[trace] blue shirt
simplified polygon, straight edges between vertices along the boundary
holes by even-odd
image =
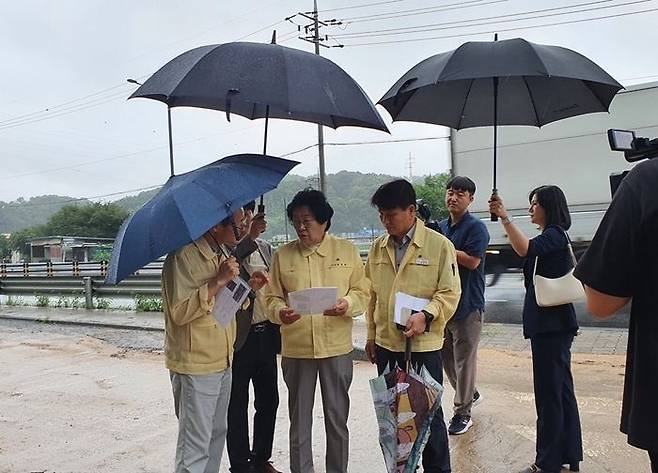
[[[454,226],[450,217],[440,222],[439,225],[442,232],[453,244],[457,250],[461,250],[470,256],[480,258],[480,263],[476,269],[471,270],[459,264],[459,269],[462,291],[461,299],[454,315],[453,319],[463,319],[476,310],[484,311],[485,303],[484,295],[485,279],[484,269],[486,249],[491,238],[484,223],[479,219],[466,212]]]

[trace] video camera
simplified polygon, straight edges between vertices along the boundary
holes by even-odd
[[[421,199],[416,199],[416,208],[418,217],[425,223],[425,226],[437,232],[442,234],[440,229],[439,222],[431,219],[431,210],[427,204]]]
[[[612,151],[623,151],[626,161],[633,163],[645,159],[650,159],[658,156],[658,139],[652,139],[637,137],[634,131],[610,129],[607,132],[609,144]],[[628,170],[620,173],[614,173],[610,175],[610,181],[611,195],[614,195],[621,182],[628,172]]]

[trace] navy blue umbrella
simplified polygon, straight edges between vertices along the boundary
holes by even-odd
[[[245,42],[235,42],[202,46],[188,51],[171,60],[156,72],[128,98],[148,98],[166,103],[168,107],[170,146],[170,166],[172,176],[174,172],[171,132],[171,107],[192,107],[225,111],[228,119],[232,113],[251,119],[265,118],[265,151],[267,140],[267,126],[269,117],[315,123],[336,129],[342,126],[364,127],[388,132],[386,125],[371,101],[355,80],[341,68],[330,60],[312,53],[279,45]]]
[[[171,177],[156,195],[124,222],[116,237],[105,283],[116,284],[148,263],[199,238],[207,231],[253,199],[275,188],[283,178],[298,162],[259,154],[244,154],[226,157],[187,173]]]

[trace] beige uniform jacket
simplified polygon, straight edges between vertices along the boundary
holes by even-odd
[[[226,327],[222,327],[212,315],[214,300],[208,301],[208,282],[217,274],[222,256],[217,256],[203,237],[168,255],[164,263],[162,274],[163,307],[165,316],[165,355],[167,368],[175,372],[185,374],[205,374],[223,371],[231,365],[235,335],[235,319]]]
[[[376,344],[391,351],[401,352],[405,350],[405,338],[394,322],[395,294],[399,292],[430,300],[424,309],[434,316],[429,332],[413,337],[411,351],[418,352],[439,350],[443,344],[445,326],[456,310],[461,294],[461,289],[454,245],[448,239],[438,233],[426,228],[423,222],[417,219],[415,233],[398,269],[396,271],[394,248],[388,235],[381,236],[372,244],[366,264],[366,274],[371,284],[370,298],[366,315],[368,340],[375,340]]]
[[[327,234],[318,248],[314,250],[305,248],[298,240],[285,245],[275,252],[271,270],[271,281],[266,290],[265,300],[269,319],[273,322],[281,324],[279,313],[281,309],[288,306],[287,293],[314,287],[338,287],[338,298],[345,298],[349,305],[348,311],[344,316],[304,315],[300,320],[288,325],[281,325],[282,353],[284,357],[309,359],[324,358],[341,355],[351,352],[353,348],[352,333],[353,317],[361,314],[365,311],[369,287],[365,274],[363,263],[356,247],[346,240]]]

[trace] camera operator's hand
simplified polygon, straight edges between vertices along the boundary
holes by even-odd
[[[506,218],[508,215],[506,208],[505,208],[502,200],[498,194],[493,194],[488,202],[489,204],[490,213],[496,215],[502,219]]]
[[[261,213],[257,213],[253,218],[249,232],[249,236],[252,240],[256,240],[260,235],[266,231],[267,227],[267,222],[265,218],[265,214]]]

